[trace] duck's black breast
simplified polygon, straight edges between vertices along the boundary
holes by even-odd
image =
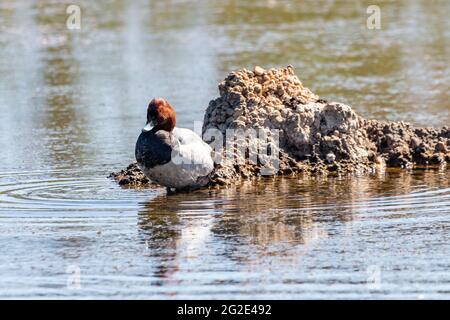
[[[152,168],[156,166],[165,164],[171,161],[171,157],[172,151],[176,145],[176,141],[172,134],[164,130],[160,130],[156,132],[149,131],[141,133],[137,141],[135,151],[135,156],[138,163],[145,166],[147,169]]]

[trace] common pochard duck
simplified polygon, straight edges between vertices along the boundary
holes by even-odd
[[[214,167],[214,163],[211,155],[212,151],[211,147],[202,140],[201,137],[189,129],[176,127],[176,114],[174,110],[167,100],[160,98],[155,98],[148,104],[147,115],[147,122],[140,135],[136,144],[135,155],[138,165],[144,173],[150,180],[168,188],[168,191],[184,189],[195,189],[203,186],[208,183],[208,176],[212,171]]]

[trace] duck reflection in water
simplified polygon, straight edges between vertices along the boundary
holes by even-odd
[[[186,272],[207,272],[204,266],[229,271],[246,271],[256,267],[265,270],[270,270],[275,260],[277,265],[284,264],[295,266],[301,264],[301,256],[320,238],[327,237],[327,233],[321,229],[320,222],[315,222],[314,210],[299,208],[299,199],[286,199],[286,194],[292,191],[293,179],[273,179],[263,184],[247,181],[233,188],[208,191],[199,191],[187,194],[161,195],[148,201],[139,215],[139,228],[142,239],[148,247],[149,253],[156,265],[154,276],[164,281],[175,281],[177,272],[182,270]],[[221,263],[225,257],[230,264],[227,268]]]

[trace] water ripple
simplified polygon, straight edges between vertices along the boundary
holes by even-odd
[[[148,190],[144,192],[126,190],[118,188],[115,183],[104,177],[82,173],[83,177],[71,177],[69,172],[64,170],[56,171],[51,171],[39,170],[41,171],[23,172],[9,172],[0,174],[0,210],[5,211],[86,211],[90,210],[97,211],[117,211],[136,210],[139,199],[147,199],[152,192]]]

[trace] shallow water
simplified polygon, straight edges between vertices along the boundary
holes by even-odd
[[[123,189],[105,177],[111,171],[125,166],[133,159],[134,143],[145,120],[145,107],[151,96],[165,96],[176,106],[180,126],[191,127],[200,120],[209,100],[217,96],[216,85],[230,70],[242,67],[293,65],[304,84],[327,99],[347,102],[365,117],[408,121],[418,125],[448,126],[450,118],[449,91],[449,1],[382,1],[382,30],[368,30],[365,26],[367,2],[333,1],[225,1],[203,2],[185,1],[82,2],[82,30],[68,30],[65,25],[67,1],[1,1],[0,5],[0,226],[0,297],[157,298],[450,298],[450,170],[391,171],[368,176],[267,179],[244,183],[233,188],[168,196],[163,189]]]

